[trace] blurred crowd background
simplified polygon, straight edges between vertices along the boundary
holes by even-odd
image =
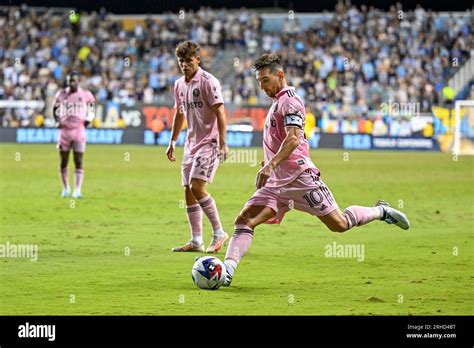
[[[99,102],[115,101],[132,107],[136,103],[169,105],[173,98],[172,93],[174,81],[181,76],[174,54],[175,44],[184,39],[194,40],[202,46],[202,66],[221,80],[225,102],[237,105],[267,105],[272,102],[259,90],[251,66],[254,58],[264,52],[275,52],[281,57],[289,83],[306,102],[311,116],[310,125],[316,127],[324,114],[331,119],[343,115],[345,124],[336,124],[324,130],[334,132],[354,127],[367,133],[380,132],[393,132],[401,135],[410,134],[411,114],[394,120],[380,112],[383,103],[413,105],[418,113],[429,113],[434,105],[450,103],[456,94],[448,85],[448,80],[465,61],[474,56],[474,46],[472,17],[442,16],[419,6],[413,11],[403,11],[400,5],[393,5],[388,12],[363,5],[359,7],[339,2],[333,11],[322,13],[311,25],[302,25],[298,16],[288,16],[278,29],[266,29],[260,11],[242,9],[234,10],[202,8],[195,12],[183,11],[133,20],[113,16],[104,9],[90,13],[45,9],[41,11],[23,7],[0,7],[0,100],[45,100],[45,110],[39,111],[46,117],[54,96],[58,89],[64,86],[66,74],[73,69],[83,73],[82,85],[92,91]],[[38,110],[19,108],[10,113],[5,109],[0,110],[3,126],[34,126]]]

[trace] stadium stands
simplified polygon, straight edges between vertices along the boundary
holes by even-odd
[[[226,101],[237,105],[266,105],[269,101],[258,88],[251,68],[253,56],[265,52],[276,52],[281,56],[290,83],[306,101],[323,132],[346,132],[352,128],[369,133],[378,128],[382,134],[403,135],[409,119],[404,117],[394,121],[383,112],[384,104],[414,105],[417,113],[430,112],[433,105],[442,104],[453,98],[446,91],[448,78],[472,55],[474,43],[471,24],[467,17],[434,13],[418,6],[415,11],[405,12],[394,6],[386,12],[364,6],[358,7],[339,3],[333,12],[316,18],[311,25],[301,25],[298,18],[285,18],[280,31],[264,30],[273,24],[262,13],[243,9],[238,11],[203,8],[195,13],[167,14],[139,19],[126,19],[109,14],[103,9],[98,13],[74,15],[69,12],[9,7],[0,10],[0,100],[44,100],[46,106],[42,113],[48,117],[52,99],[70,69],[79,69],[86,77],[84,83],[101,102],[112,101],[131,106],[138,102],[149,104],[170,104],[173,82],[180,76],[174,57],[174,45],[185,38],[195,40],[203,46],[203,64],[221,80]],[[31,109],[18,108],[11,112],[0,110],[3,126],[34,126],[37,112]],[[332,124],[333,119],[343,119],[343,123]],[[321,123],[322,114],[326,115],[328,123]],[[238,61],[228,61],[236,53]]]

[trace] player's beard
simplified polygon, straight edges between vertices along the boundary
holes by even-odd
[[[269,89],[267,93],[266,91],[268,97],[273,98],[271,99],[275,98],[275,97],[278,92],[276,87],[273,89]]]

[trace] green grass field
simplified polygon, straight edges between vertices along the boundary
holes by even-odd
[[[214,291],[203,291],[194,286],[190,275],[195,253],[172,253],[169,248],[182,244],[189,236],[181,186],[179,163],[168,163],[162,147],[89,145],[85,159],[84,199],[73,202],[68,198],[60,198],[59,160],[54,145],[0,144],[0,244],[38,244],[38,262],[23,258],[0,258],[0,315],[463,315],[473,315],[474,243],[474,157],[461,157],[455,162],[449,154],[432,153],[382,152],[350,151],[348,161],[343,161],[343,150],[312,150],[312,157],[342,209],[350,205],[371,205],[378,199],[385,199],[395,206],[402,205],[413,226],[407,232],[379,221],[341,234],[330,232],[317,218],[295,211],[289,212],[281,226],[264,225],[257,228],[252,246],[236,273],[232,286]],[[257,167],[229,163],[222,165],[209,191],[216,199],[224,226],[231,233],[234,219],[252,192]],[[362,244],[365,251],[365,259],[325,257],[325,245],[340,244]],[[212,235],[209,223],[205,219],[204,226],[206,245]],[[259,148],[258,159],[263,158]]]

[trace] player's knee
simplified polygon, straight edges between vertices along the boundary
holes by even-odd
[[[347,222],[343,221],[338,221],[336,222],[331,224],[327,227],[333,232],[337,232],[340,233],[344,232],[348,230]]]
[[[60,164],[60,166],[62,169],[67,168],[68,164],[68,160],[66,159],[61,159]]]
[[[248,219],[245,215],[241,215],[239,214],[236,218],[234,222],[234,225],[248,225],[249,223]]]
[[[193,182],[195,181],[191,182],[190,186],[189,186],[191,191],[194,196],[198,199],[202,198],[205,194],[205,191],[204,186],[197,182]]]

